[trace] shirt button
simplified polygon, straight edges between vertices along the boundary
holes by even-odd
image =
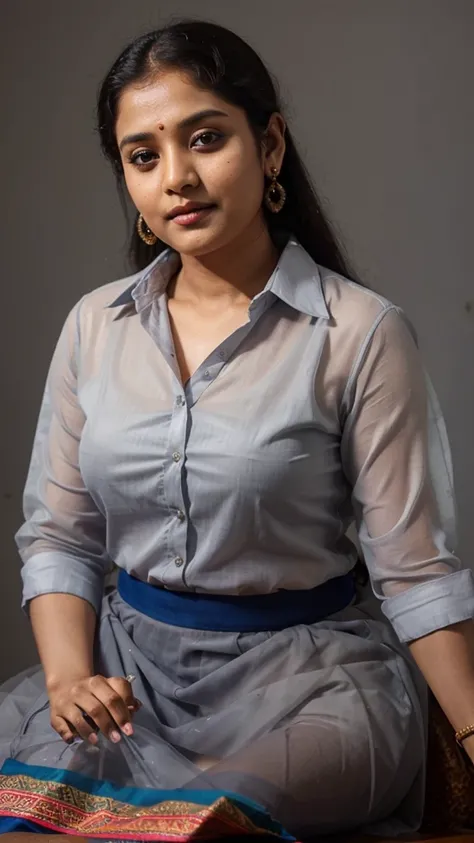
[[[218,355],[220,359],[224,359],[225,357],[225,353],[224,351],[220,351]]]
[[[184,404],[184,400],[183,396],[179,395],[178,395],[176,399],[176,404],[177,406],[181,406]]]
[[[176,516],[180,522],[183,522],[185,519],[185,515],[183,511],[181,510],[177,510],[176,515]]]
[[[177,463],[178,462],[181,460],[181,454],[178,452],[174,452],[172,455],[172,457],[173,461]]]
[[[205,370],[204,375],[207,379],[208,378],[210,377],[210,373],[209,370]]]
[[[176,557],[174,560],[174,565],[175,563],[176,567],[181,567],[184,563],[183,564],[183,559],[180,557]]]

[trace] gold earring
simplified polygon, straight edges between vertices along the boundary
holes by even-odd
[[[157,237],[151,230],[146,223],[142,215],[143,214],[139,214],[136,225],[137,232],[141,239],[149,246],[155,245],[158,239]]]
[[[282,209],[286,200],[286,192],[282,185],[277,181],[278,171],[276,168],[272,168],[271,184],[268,187],[265,194],[265,203],[268,209],[273,213],[279,213]]]

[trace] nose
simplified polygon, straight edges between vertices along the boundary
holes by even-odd
[[[169,195],[182,193],[187,188],[196,188],[199,184],[199,177],[193,165],[189,155],[181,151],[176,150],[174,151],[169,151],[162,157],[161,162],[163,177],[163,190]]]

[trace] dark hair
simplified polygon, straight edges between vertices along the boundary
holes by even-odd
[[[137,38],[119,56],[103,81],[99,94],[97,113],[102,150],[112,165],[123,197],[123,171],[116,139],[115,128],[119,99],[126,86],[151,77],[162,67],[177,69],[186,73],[202,88],[213,91],[223,99],[244,110],[257,142],[261,141],[272,113],[282,111],[277,88],[263,62],[253,49],[236,34],[216,24],[191,20],[175,23]],[[279,178],[286,191],[287,199],[282,211],[278,215],[264,210],[270,234],[275,241],[288,234],[293,234],[316,262],[340,274],[352,277],[333,230],[325,216],[308,174],[295,145],[291,132],[286,129],[286,150]],[[134,225],[130,247],[130,258],[135,270],[140,270],[167,247],[160,240],[152,248],[141,241]]]

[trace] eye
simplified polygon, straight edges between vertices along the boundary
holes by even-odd
[[[203,147],[208,147],[213,145],[219,141],[223,139],[223,135],[219,133],[212,131],[205,131],[193,139],[192,146]]]
[[[144,168],[149,166],[157,157],[157,155],[149,150],[140,150],[135,152],[129,156],[129,163],[130,163],[140,168]]]

